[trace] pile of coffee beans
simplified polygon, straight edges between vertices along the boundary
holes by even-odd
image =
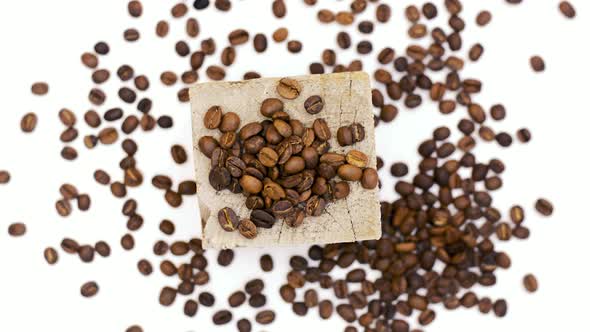
[[[470,290],[475,284],[489,288],[496,283],[496,271],[511,267],[510,255],[495,248],[498,242],[527,239],[530,233],[522,206],[514,205],[506,216],[494,203],[494,192],[503,186],[502,174],[507,166],[499,159],[482,159],[474,148],[479,144],[496,142],[500,148],[531,141],[532,136],[528,128],[520,128],[514,134],[493,129],[490,123],[504,120],[507,110],[501,103],[485,106],[476,101],[484,83],[463,73],[464,68],[486,56],[483,42],[466,46],[462,34],[474,24],[485,28],[492,20],[492,13],[482,9],[475,18],[464,18],[461,0],[440,0],[399,8],[378,0],[350,0],[350,10],[314,10],[317,0],[303,0],[312,15],[322,23],[357,28],[363,40],[355,40],[345,29],[334,34],[337,47],[318,51],[318,59],[309,59],[309,73],[359,71],[376,60],[380,67],[373,74],[372,102],[375,109],[375,124],[381,126],[396,120],[401,110],[421,108],[427,99],[437,104],[440,114],[462,113],[459,122],[437,128],[416,149],[421,159],[416,169],[399,160],[388,166],[378,157],[378,169],[386,168],[397,181],[394,188],[398,199],[381,203],[383,236],[380,240],[309,247],[308,258],[296,255],[288,261],[291,269],[279,291],[296,316],[304,316],[316,310],[323,320],[337,315],[349,325],[343,331],[383,331],[406,332],[413,326],[408,317],[415,316],[419,325],[429,325],[443,306],[450,311],[463,306],[502,317],[508,313],[508,301],[481,296]],[[167,86],[183,83],[174,96],[181,103],[189,102],[188,86],[204,79],[223,80],[233,64],[240,61],[238,49],[250,46],[262,58],[273,41],[297,55],[306,43],[291,38],[287,27],[252,34],[244,27],[235,27],[228,36],[220,36],[214,28],[201,26],[191,8],[179,1],[154,25],[154,31],[141,31],[131,27],[121,30],[122,39],[133,44],[141,38],[170,38],[173,27],[180,24],[186,36],[177,42],[171,53],[186,60],[184,70],[140,73],[126,63],[107,69],[101,61],[112,51],[108,42],[100,41],[81,55],[81,62],[89,72],[88,107],[82,115],[87,128],[76,128],[76,110],[61,109],[57,115],[65,128],[59,138],[65,144],[60,155],[69,162],[80,158],[72,146],[79,136],[89,151],[99,144],[109,146],[121,140],[125,155],[119,164],[124,176],[115,182],[105,170],[98,169],[92,174],[99,186],[108,186],[114,198],[126,198],[121,211],[131,233],[144,225],[143,217],[137,212],[138,202],[129,197],[132,188],[143,185],[143,175],[134,156],[139,144],[132,138],[138,130],[163,134],[175,125],[169,115],[154,116],[150,87],[155,81]],[[305,128],[282,109],[280,100],[267,100],[260,111],[269,119],[240,127],[239,116],[214,107],[205,122],[223,132],[223,140],[204,139],[199,145],[217,167],[211,181],[214,187],[250,193],[249,206],[258,207],[248,221],[240,225],[230,210],[220,212],[224,222],[248,237],[254,236],[256,227],[271,225],[277,217],[286,217],[286,211],[295,210],[291,225],[301,224],[298,216],[319,214],[331,198],[347,197],[347,181],[362,181],[368,189],[379,185],[375,170],[362,171],[365,159],[361,150],[345,156],[330,153],[323,143],[331,134],[320,119],[310,128]],[[199,238],[182,241],[156,241],[152,253],[161,260],[158,266],[143,258],[137,262],[137,271],[144,277],[158,271],[180,284],[161,289],[159,302],[166,307],[185,295],[184,313],[191,318],[216,302],[215,294],[196,290],[209,282],[208,262]],[[228,297],[228,308],[210,313],[214,324],[227,324],[235,319],[230,309],[246,303],[261,310],[251,319],[236,319],[236,326],[239,332],[251,331],[253,322],[263,325],[273,323],[277,314],[265,307],[264,284],[255,279]],[[393,10],[402,10],[409,24],[407,33],[413,42],[400,50],[388,45],[377,51],[371,40],[372,33],[390,21]],[[193,179],[173,179],[163,174],[153,174],[152,185],[163,192],[170,207],[181,207],[184,195],[194,195],[196,187]],[[104,257],[111,256],[111,247],[103,240],[92,245],[80,245],[73,239],[65,237],[59,246],[63,252],[78,255],[85,264],[93,260],[95,252]],[[82,212],[90,207],[90,196],[79,193],[73,185],[63,184],[55,210],[62,216],[70,215],[74,199]],[[362,127],[354,124],[337,130],[337,143],[345,147],[364,138]],[[195,0],[191,6],[205,15],[209,9],[226,12],[232,9],[232,0],[216,0],[212,9],[209,0]],[[296,81],[284,79],[276,89],[284,99],[296,99],[301,91]],[[274,0],[268,13],[281,20],[290,12],[285,0]],[[24,114],[20,122],[22,132],[29,134],[36,130],[38,119],[35,113]],[[175,165],[187,162],[186,146],[174,145],[169,150]],[[309,114],[320,114],[323,100],[319,95],[303,102]],[[131,0],[125,8],[134,20],[141,18],[144,10],[141,1]],[[215,264],[228,267],[236,257],[232,250],[219,250]],[[273,266],[286,263],[265,255],[260,258],[261,273],[272,273]],[[554,208],[550,201],[541,197],[534,206],[541,216],[551,216]],[[79,291],[83,297],[97,296],[99,288],[97,281],[84,282]],[[569,1],[560,1],[558,10],[567,18],[573,19],[577,13]],[[158,216],[160,230],[165,236],[175,233],[174,222]],[[59,252],[52,246],[42,250],[48,264],[58,265]],[[14,237],[24,235],[27,229],[23,222],[10,224],[7,232]],[[49,93],[49,84],[40,81],[29,88],[36,97]],[[135,249],[135,238],[128,232],[121,235],[121,246],[127,250]],[[533,293],[539,286],[533,274],[523,277],[524,288]],[[546,62],[538,55],[529,58],[532,69],[542,72]],[[317,287],[332,290],[335,296],[321,299]],[[1,170],[0,185],[11,181],[10,171]],[[250,70],[243,75],[244,79],[261,78],[261,74]],[[180,265],[162,257],[170,253],[183,261]],[[122,106],[106,109],[107,98],[115,100]],[[343,54],[352,52],[359,56],[345,64]],[[447,24],[435,25],[434,17],[448,17]],[[107,84],[118,90],[116,96],[107,96]],[[342,280],[334,272],[336,267],[347,270]],[[139,325],[131,325],[126,331],[143,331]],[[219,62],[213,57],[218,47],[222,50]],[[214,36],[200,38],[205,29]],[[361,13],[373,12],[358,22]],[[505,0],[514,6],[522,0]],[[331,182],[338,175],[343,181]]]
[[[211,106],[203,117],[204,128],[221,131],[221,135],[218,140],[211,136],[202,136],[198,142],[199,151],[211,160],[209,183],[217,191],[227,190],[246,196],[246,207],[252,210],[248,219],[240,219],[232,207],[225,207],[218,212],[218,220],[222,229],[228,232],[238,231],[244,238],[251,239],[257,237],[257,228],[272,228],[278,219],[282,219],[289,227],[299,227],[307,216],[320,216],[331,201],[347,198],[351,190],[347,181],[358,181],[364,189],[375,189],[378,184],[377,170],[368,167],[369,157],[361,151],[351,150],[346,155],[332,152],[329,142],[332,134],[326,121],[322,118],[315,119],[311,127],[305,127],[301,121],[290,116],[285,109],[283,101],[276,97],[263,100],[258,111],[266,120],[241,125],[240,116],[233,112],[225,112],[220,105]],[[357,123],[338,129],[338,140],[342,146],[363,140],[365,135],[363,126]],[[292,100],[298,97],[302,88],[295,79],[282,78],[275,89],[282,98]],[[325,105],[322,96],[314,95],[305,100],[303,106],[308,113],[314,115],[319,114]]]

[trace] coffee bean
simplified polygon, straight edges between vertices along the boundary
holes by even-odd
[[[237,326],[238,332],[251,332],[252,328],[250,321],[244,318],[237,321]]]
[[[105,42],[99,42],[95,44],[94,48],[95,52],[101,55],[106,55],[109,53],[110,49],[109,45]]]
[[[89,68],[93,69],[97,67],[99,62],[97,56],[91,53],[86,52],[81,55],[81,60],[84,65]]]
[[[260,263],[261,269],[265,272],[269,272],[273,270],[274,266],[272,256],[265,254],[260,257]]]
[[[57,252],[54,248],[50,247],[49,247],[44,250],[44,257],[48,264],[53,265],[57,263],[59,257]]]
[[[292,40],[287,43],[287,48],[289,52],[294,53],[298,53],[302,51],[303,45],[300,41],[294,40]]]
[[[282,78],[279,82],[277,86],[277,91],[280,96],[286,99],[290,99],[291,100],[297,98],[300,94],[302,90],[300,83],[295,80],[288,78]]]
[[[165,199],[168,204],[172,207],[178,207],[183,204],[182,203],[183,200],[181,195],[178,193],[174,191],[170,190],[166,190],[165,195]]]
[[[236,291],[229,296],[228,300],[228,304],[233,308],[241,306],[246,300],[246,295],[244,292],[240,291]]]
[[[35,95],[45,95],[47,94],[49,90],[49,86],[47,83],[43,82],[36,82],[32,84],[31,88],[31,92]]]
[[[377,7],[376,11],[376,15],[377,21],[381,23],[385,23],[389,21],[391,17],[391,9],[389,5],[385,4],[381,4]]]
[[[123,249],[127,250],[131,250],[134,248],[135,244],[134,238],[129,234],[125,234],[121,239],[121,245]]]
[[[211,293],[205,292],[201,292],[203,293],[199,294],[198,299],[199,303],[204,306],[209,307],[213,306],[215,302],[215,298]]]
[[[337,314],[338,313],[341,317],[341,318],[350,323],[355,321],[357,317],[353,307],[351,305],[347,304],[341,304],[336,307]]]
[[[130,29],[126,29],[123,34],[124,39],[129,42],[134,42],[140,39],[140,34],[138,30],[133,28],[128,28]]]
[[[505,300],[501,299],[499,300],[498,300],[494,303],[493,308],[494,312],[497,317],[503,317],[506,315],[507,311],[507,303]]]
[[[552,203],[547,200],[543,198],[541,198],[537,200],[535,204],[535,208],[541,215],[546,216],[550,216],[553,212],[553,207]]]
[[[275,315],[274,311],[270,310],[264,310],[257,313],[255,318],[258,323],[262,325],[267,325],[272,323],[275,319]]]
[[[562,14],[567,18],[573,19],[576,15],[576,11],[572,4],[568,1],[561,1],[559,4],[559,9]]]
[[[0,184],[7,184],[10,180],[11,177],[9,172],[4,170],[0,170]]]
[[[194,300],[190,299],[192,300],[187,300],[184,305],[184,309],[183,310],[185,315],[189,317],[193,317],[196,315],[198,308],[198,303]]]
[[[91,201],[89,195],[85,194],[82,194],[77,197],[78,208],[82,211],[87,211],[90,207]]]
[[[87,263],[92,261],[94,257],[94,248],[91,246],[87,245],[83,245],[78,248],[78,254],[80,258],[82,261]]]
[[[230,311],[226,310],[221,310],[219,311],[218,311],[213,315],[212,320],[215,325],[224,325],[228,323],[233,319],[232,314]]]
[[[234,231],[238,227],[239,221],[239,220],[235,212],[231,208],[227,207],[221,209],[218,214],[218,219],[219,223],[223,230],[230,232]]]
[[[282,0],[274,0],[272,4],[272,11],[276,18],[282,18],[286,16],[287,10],[285,2]]]
[[[80,291],[82,296],[87,297],[91,297],[95,296],[98,292],[99,291],[99,287],[97,283],[93,281],[90,281],[83,284]]]
[[[160,304],[164,306],[169,306],[173,304],[176,298],[177,292],[176,290],[170,287],[163,287],[160,293],[159,300]]]
[[[224,79],[226,74],[224,69],[218,66],[212,65],[213,66],[209,66],[206,70],[206,73],[209,78],[214,81],[219,81]]]
[[[23,223],[19,223],[13,223],[9,225],[8,229],[8,233],[10,236],[17,237],[23,236],[26,232],[26,225]]]
[[[155,30],[158,37],[162,38],[167,36],[169,31],[169,26],[168,22],[164,21],[165,20],[161,20],[156,24],[156,28]]]
[[[33,132],[36,127],[37,123],[37,117],[35,113],[27,113],[21,120],[20,127],[21,125],[21,130],[26,133],[30,133]]]
[[[276,220],[275,219],[272,215],[267,212],[266,211],[257,209],[252,211],[250,216],[250,220],[258,227],[265,228],[272,228]]]
[[[109,245],[106,242],[102,241],[98,241],[94,246],[95,251],[101,256],[103,257],[107,257],[111,255],[110,254],[111,250]]]
[[[539,56],[534,56],[530,58],[530,64],[532,68],[535,72],[541,72],[545,70],[545,64],[543,59]]]
[[[266,36],[263,34],[259,33],[254,36],[253,41],[254,48],[258,53],[262,53],[266,51],[268,42]]]
[[[528,143],[531,139],[531,134],[529,130],[525,128],[524,128],[517,130],[517,137],[521,143]]]
[[[65,217],[70,215],[72,210],[70,203],[66,199],[62,199],[62,200],[57,201],[55,205],[57,211],[60,216]]]
[[[272,117],[275,113],[283,111],[283,102],[278,99],[274,98],[270,98],[264,100],[261,105],[260,111],[263,116],[268,117]]]
[[[251,220],[247,219],[242,219],[244,220],[241,220],[238,226],[238,230],[240,234],[244,237],[248,239],[252,239],[256,237],[257,235],[257,231],[256,226]]]
[[[538,287],[538,282],[535,276],[531,274],[527,274],[523,279],[523,283],[525,288],[528,292],[533,293],[537,291]]]

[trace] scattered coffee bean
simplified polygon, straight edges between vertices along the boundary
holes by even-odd
[[[97,283],[93,281],[91,281],[84,283],[81,287],[81,295],[88,298],[88,297],[92,297],[96,295],[99,291],[99,287]]]
[[[537,200],[535,204],[535,208],[541,215],[546,216],[550,216],[553,212],[553,207],[552,203],[547,200],[543,198],[541,198]]]

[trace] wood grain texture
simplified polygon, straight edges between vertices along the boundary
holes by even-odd
[[[218,105],[226,112],[233,111],[240,115],[243,125],[250,122],[265,120],[259,111],[262,101],[270,97],[281,98],[275,90],[279,78],[264,78],[249,81],[206,83],[197,85],[190,90],[192,113],[193,141],[197,189],[203,227],[203,247],[208,248],[262,247],[349,242],[381,238],[380,207],[378,197],[378,189],[368,190],[362,188],[359,183],[350,182],[351,192],[347,199],[334,201],[328,205],[324,214],[318,217],[307,217],[299,228],[291,228],[279,220],[272,229],[259,229],[258,237],[252,240],[245,239],[237,232],[224,232],[217,221],[217,211],[226,206],[233,208],[241,218],[248,218],[250,213],[245,204],[245,196],[227,191],[217,192],[209,185],[208,178],[210,167],[210,160],[199,151],[197,143],[200,137],[207,135],[219,138],[220,132],[216,130],[209,130],[204,127],[203,116],[211,106]],[[332,133],[331,152],[345,153],[351,149],[364,151],[370,158],[370,167],[376,167],[376,158],[370,84],[368,75],[361,72],[292,77],[301,83],[303,89],[300,96],[294,100],[283,100],[287,112],[295,119],[302,121],[305,126],[311,126],[314,120],[321,117],[327,121]],[[337,128],[355,122],[361,123],[365,127],[366,139],[350,147],[340,147],[335,138]],[[321,95],[325,103],[324,109],[318,115],[310,115],[304,110],[303,103],[311,95]]]

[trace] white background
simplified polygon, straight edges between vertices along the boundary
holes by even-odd
[[[186,199],[181,209],[170,209],[149,182],[152,174],[166,173],[181,181],[192,176],[191,163],[177,167],[167,153],[172,143],[190,144],[189,108],[176,102],[176,88],[164,88],[157,82],[160,71],[185,69],[185,60],[174,55],[173,44],[183,33],[183,21],[173,20],[170,37],[163,41],[153,38],[155,21],[169,17],[170,1],[144,0],[144,17],[132,20],[126,13],[126,1],[119,0],[4,1],[0,6],[0,138],[0,169],[10,169],[12,182],[0,188],[0,322],[0,331],[124,331],[129,325],[139,324],[147,331],[185,331],[234,330],[236,318],[253,318],[255,311],[245,307],[235,311],[234,322],[224,327],[211,326],[212,309],[201,307],[196,318],[184,317],[180,298],[170,309],[161,307],[157,300],[160,288],[177,282],[161,276],[158,271],[149,277],[138,275],[136,261],[145,257],[158,269],[159,260],[153,258],[151,248],[155,240],[163,237],[156,226],[163,217],[176,221],[177,229],[174,239],[187,239],[199,234],[196,199]],[[500,155],[509,167],[503,177],[505,186],[495,197],[496,205],[505,211],[515,202],[528,208],[526,224],[533,230],[530,240],[498,244],[512,256],[513,268],[499,273],[497,287],[478,290],[479,294],[509,299],[509,314],[504,320],[482,315],[475,309],[450,312],[437,307],[437,318],[427,331],[586,330],[588,288],[585,244],[590,227],[587,218],[587,179],[588,77],[587,45],[590,5],[587,1],[574,1],[579,14],[575,20],[567,20],[557,11],[557,0],[524,1],[523,5],[511,6],[502,1],[468,1],[465,5],[465,46],[481,40],[486,50],[480,63],[467,65],[464,76],[481,77],[485,88],[478,100],[485,107],[501,101],[508,109],[508,119],[493,126],[511,132],[525,125],[533,131],[533,142],[506,150],[490,145],[477,153],[483,159]],[[118,147],[100,147],[89,153],[78,138],[76,143],[80,156],[74,164],[60,158],[58,109],[66,106],[79,114],[78,128],[83,135],[90,131],[80,119],[89,106],[86,98],[90,72],[80,64],[79,56],[100,39],[110,43],[112,52],[99,65],[112,70],[122,63],[131,63],[137,72],[148,74],[153,84],[149,93],[156,101],[153,113],[174,115],[174,130],[133,135],[140,144],[137,160],[146,178],[146,184],[128,195],[139,200],[139,211],[146,219],[144,226],[136,235],[136,249],[125,253],[117,243],[125,231],[125,218],[119,213],[123,201],[112,198],[107,188],[95,185],[92,175],[96,168],[106,169],[114,178],[120,177],[117,164],[123,153]],[[288,17],[280,22],[270,14],[270,1],[235,1],[231,14],[221,14],[212,8],[205,12],[189,12],[201,21],[201,38],[215,35],[220,50],[228,32],[239,27],[269,35],[279,26],[288,26],[292,37],[305,43],[301,56],[287,54],[285,46],[272,44],[264,56],[255,57],[249,46],[238,49],[238,61],[231,69],[227,79],[239,79],[245,71],[256,70],[268,77],[307,73],[307,64],[319,60],[322,49],[335,46],[334,36],[342,27],[318,25],[314,12],[332,2],[323,0],[314,8],[307,8],[298,0],[288,0]],[[258,256],[270,251],[275,257],[275,272],[264,275],[268,305],[278,312],[278,320],[265,331],[339,331],[345,326],[339,318],[322,322],[314,309],[304,318],[296,318],[276,294],[287,270],[287,258],[293,253],[304,253],[306,249],[237,250],[235,263],[228,268],[215,267],[216,252],[209,251],[212,282],[205,288],[217,294],[216,309],[225,308],[227,295],[260,274]],[[444,124],[455,127],[456,119],[465,115],[463,108],[450,117],[439,115],[433,103],[414,111],[402,111],[394,123],[378,127],[378,150],[386,162],[385,173],[393,160],[415,160],[417,143],[428,136],[434,127]],[[106,239],[114,250],[110,259],[97,257],[92,264],[82,264],[77,257],[61,254],[57,265],[48,267],[41,253],[46,246],[58,247],[63,236],[70,236],[85,244]],[[407,1],[394,1],[392,22],[377,26],[373,36],[375,55],[384,45],[392,45],[399,55],[405,49],[408,24],[402,16]],[[68,219],[57,216],[54,207],[60,184],[70,182],[92,197],[92,208],[86,213],[75,211]],[[540,195],[551,199],[556,207],[553,218],[542,218],[530,208]],[[19,128],[20,117],[31,110],[39,115],[39,124],[34,134],[24,135]],[[531,296],[524,291],[521,281],[525,273],[535,273],[539,278],[540,290]],[[36,80],[47,80],[51,86],[50,94],[44,98],[30,96],[29,85]],[[81,283],[96,279],[101,292],[91,300],[78,295]],[[543,55],[548,68],[543,74],[532,73],[527,61],[532,54]],[[19,220],[28,225],[27,236],[18,239],[7,236],[6,227]],[[132,45],[122,42],[122,30],[132,26],[142,30],[142,40]],[[475,14],[482,9],[492,10],[493,20],[487,28],[477,28],[474,23]],[[393,199],[392,180],[384,181],[383,198]],[[345,64],[356,56],[352,50],[340,58]],[[111,94],[105,107],[118,106],[115,95]],[[108,90],[115,91],[117,78],[112,75]],[[345,8],[344,0],[334,5]],[[373,16],[373,8],[364,15]],[[191,41],[195,50],[199,42]]]

